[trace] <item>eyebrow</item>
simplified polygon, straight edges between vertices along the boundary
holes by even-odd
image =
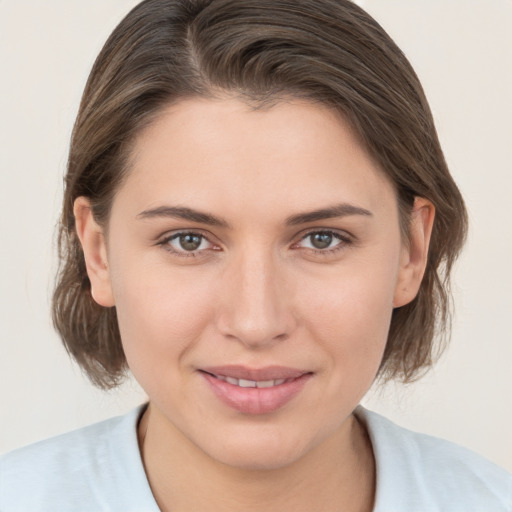
[[[369,210],[353,205],[347,203],[343,203],[329,207],[320,209],[291,216],[286,219],[286,225],[291,226],[327,219],[356,215],[369,216],[373,215]]]
[[[151,209],[145,210],[137,215],[137,218],[144,219],[163,217],[181,219],[208,225],[213,226],[228,228],[230,227],[229,223],[225,220],[208,213],[199,211],[188,207],[166,206],[161,206]],[[373,214],[368,210],[351,204],[343,203],[342,204],[290,216],[285,221],[286,226],[294,226],[315,221],[356,215],[369,216]]]
[[[213,226],[224,227],[229,227],[229,224],[224,220],[208,213],[198,211],[194,209],[183,207],[162,206],[153,209],[145,210],[137,215],[137,218],[145,219],[161,217],[176,218]]]

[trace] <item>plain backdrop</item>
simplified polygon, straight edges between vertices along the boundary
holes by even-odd
[[[451,346],[437,367],[420,382],[410,386],[392,385],[371,391],[364,404],[409,428],[443,437],[469,447],[512,471],[512,298],[512,234],[511,219],[512,171],[512,0],[363,0],[359,2],[384,26],[410,59],[426,90],[450,168],[466,199],[471,223],[469,242],[455,272],[456,315]],[[55,263],[54,240],[70,133],[85,81],[94,59],[111,30],[136,2],[132,0],[0,0],[0,330],[0,452],[127,411],[146,398],[133,381],[113,393],[96,391],[69,360],[50,324],[49,304]]]

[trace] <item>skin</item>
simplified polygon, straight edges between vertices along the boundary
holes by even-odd
[[[293,100],[256,112],[234,98],[211,100],[195,98],[169,106],[135,141],[130,174],[114,198],[107,237],[92,216],[87,198],[76,199],[75,216],[95,300],[104,307],[116,306],[124,349],[131,370],[148,395],[151,404],[140,425],[143,459],[150,484],[161,510],[249,510],[333,510],[370,511],[376,484],[371,444],[353,412],[373,382],[381,362],[393,308],[409,303],[416,295],[424,272],[434,212],[432,203],[417,197],[411,217],[410,241],[405,244],[400,235],[395,190],[340,116],[327,108]],[[198,370],[204,367],[237,363],[252,368],[280,365],[312,372],[304,388],[285,405],[268,414],[244,414],[219,401]],[[155,208],[184,207],[207,213],[225,221],[226,226],[154,214]],[[293,226],[286,222],[289,217],[342,204],[368,211],[317,219],[297,219]],[[197,251],[186,251],[180,238],[168,239],[181,231],[196,233],[201,244]],[[325,248],[315,247],[311,233],[329,242]]]

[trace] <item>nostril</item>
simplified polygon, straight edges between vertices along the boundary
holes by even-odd
[[[232,340],[236,339],[247,346],[256,347],[286,341],[297,326],[297,321],[287,301],[283,302],[279,296],[269,295],[268,290],[266,294],[262,292],[258,294],[253,290],[252,294],[236,295],[227,294],[217,306],[218,315],[216,319],[218,331],[226,338]]]

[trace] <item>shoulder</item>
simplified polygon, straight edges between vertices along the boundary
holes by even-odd
[[[373,447],[376,460],[377,474],[377,502],[375,512],[388,512],[391,505],[393,511],[426,512],[442,511],[463,512],[470,510],[474,512],[512,512],[512,475],[506,471],[473,452],[455,444],[432,436],[416,433],[398,426],[381,416],[359,407],[356,411],[357,417],[366,425]]]
[[[68,511],[153,510],[144,506],[153,501],[138,449],[136,427],[141,407],[124,416],[114,418],[16,450],[0,457],[0,511],[7,512],[32,510],[37,511],[64,510]]]

